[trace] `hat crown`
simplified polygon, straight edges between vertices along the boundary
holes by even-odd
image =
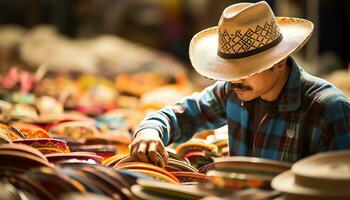
[[[276,22],[275,17],[270,7],[265,1],[262,1],[257,3],[240,3],[227,7],[223,12],[220,19],[218,27],[219,35],[218,33],[219,40],[218,45],[218,56],[231,59],[247,57],[259,53],[272,47],[279,43],[282,39],[282,35]]]

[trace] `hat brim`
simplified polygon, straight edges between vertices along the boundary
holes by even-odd
[[[278,175],[272,180],[271,184],[272,188],[285,194],[287,194],[291,197],[295,197],[290,199],[305,199],[300,197],[310,197],[306,199],[318,199],[317,197],[328,197],[328,199],[339,199],[335,197],[338,197],[349,196],[349,194],[348,190],[344,191],[344,190],[340,188],[336,190],[334,190],[335,186],[332,187],[334,189],[315,188],[301,186],[296,183],[296,175],[290,170],[288,170]],[[340,181],[339,185],[343,184]],[[322,182],[321,180],[320,183]]]
[[[197,72],[205,77],[217,80],[224,80],[228,81],[242,79],[263,71],[271,67],[292,53],[300,49],[309,39],[313,30],[313,23],[307,20],[298,18],[276,17],[276,21],[284,38],[277,45],[263,52],[247,57],[236,59],[224,59],[217,55],[218,47],[218,27],[214,27],[206,29],[198,33],[192,38],[189,49],[189,55],[191,63]]]

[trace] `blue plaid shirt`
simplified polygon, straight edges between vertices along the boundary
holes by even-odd
[[[309,155],[324,151],[343,149],[350,149],[350,106],[349,101],[340,90],[326,81],[313,76],[307,73],[298,66],[290,56],[286,62],[290,68],[290,73],[286,84],[277,100],[275,107],[263,117],[256,131],[253,133],[252,125],[249,117],[250,109],[255,108],[240,100],[233,90],[230,81],[218,81],[201,92],[184,99],[176,104],[165,108],[146,117],[135,133],[145,128],[153,128],[158,131],[165,145],[175,142],[180,143],[189,140],[194,134],[203,130],[219,128],[224,125],[228,124],[229,151],[231,156],[252,156],[290,162],[294,162]]]

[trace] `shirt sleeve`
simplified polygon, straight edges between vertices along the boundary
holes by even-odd
[[[339,150],[350,149],[350,105],[348,101],[340,101],[332,105],[332,106],[328,111],[327,117],[325,119],[326,123],[321,123],[322,133],[318,139],[318,141],[314,141],[314,143],[317,143],[316,148],[314,153],[325,151]]]
[[[332,122],[330,125],[330,131],[333,132],[333,136],[330,141],[329,146],[329,150],[335,150],[350,149],[350,106],[349,102],[341,102],[341,104],[335,108],[332,109],[338,114],[334,114],[332,118]]]
[[[173,142],[183,142],[188,140],[196,133],[203,130],[219,128],[227,123],[226,116],[226,105],[228,89],[228,82],[219,81],[208,87],[199,93],[195,93],[189,97],[185,98],[174,105],[166,107],[159,111],[148,115],[141,123],[135,132],[136,134],[140,131],[147,128],[152,128],[157,130],[165,145],[167,145]]]

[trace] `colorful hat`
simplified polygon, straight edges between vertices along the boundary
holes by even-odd
[[[184,157],[187,153],[194,151],[207,152],[209,153],[210,152],[216,153],[217,151],[217,146],[213,144],[206,144],[205,141],[199,140],[201,139],[197,139],[184,143],[183,143],[176,147],[176,152],[180,157]]]
[[[165,169],[156,166],[148,163],[140,162],[127,162],[129,163],[118,164],[120,165],[116,165],[112,168],[117,169],[126,169],[130,171],[134,171],[136,172],[143,173],[154,178],[158,180],[161,180],[167,182],[177,184],[181,182],[173,175]]]
[[[85,121],[76,121],[64,122],[51,127],[49,130],[50,133],[62,136],[67,136],[71,137],[74,141],[79,141],[83,140],[84,141],[86,137],[96,135],[100,133],[96,126],[96,121],[87,120]]]
[[[44,154],[55,153],[66,153],[70,152],[70,150],[65,141],[57,139],[45,138],[38,138],[36,139],[22,139],[14,140],[13,143],[23,144],[31,146],[37,149]]]
[[[25,135],[15,128],[11,126],[8,126],[4,124],[2,124],[0,128],[0,139],[1,137],[3,141],[10,141],[18,139],[24,139],[25,137]],[[2,143],[6,143],[8,142],[4,142]]]

